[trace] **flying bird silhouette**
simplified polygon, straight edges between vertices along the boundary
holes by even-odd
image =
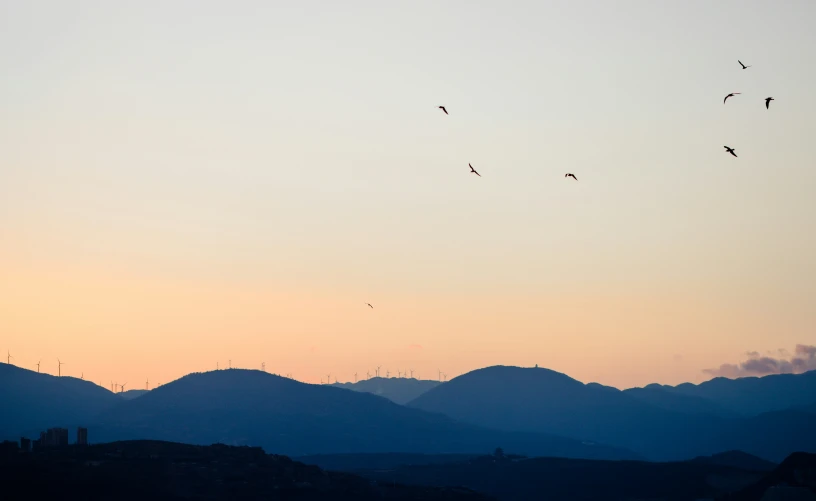
[[[474,169],[470,163],[469,162],[470,172],[474,173],[478,176],[481,177],[479,173]]]
[[[373,306],[369,303],[364,303],[367,305],[371,308],[373,309]]]
[[[577,181],[577,177],[573,174],[571,173],[567,173],[566,175],[565,173],[565,178],[570,177]]]
[[[746,69],[748,68],[752,66],[750,65],[747,66],[742,63],[742,62],[738,60],[738,62],[742,67],[742,69]]]
[[[724,105],[726,101],[729,97],[731,97],[742,93],[737,92],[735,93],[730,93],[726,96],[725,97],[723,103],[724,101]]]
[[[442,110],[447,116],[448,114],[448,112],[447,112],[445,107],[443,106],[439,106],[438,108]]]
[[[769,109],[769,105],[770,101],[774,100],[774,98],[773,97],[769,97],[765,99],[766,109]]]
[[[729,153],[735,157],[737,157],[737,155],[735,153],[734,148],[728,147],[729,146],[724,146],[724,147],[728,153]]]

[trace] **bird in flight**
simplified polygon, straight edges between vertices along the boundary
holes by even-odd
[[[742,93],[737,92],[735,93],[730,93],[726,96],[725,97],[723,103],[724,101],[724,105],[726,101],[729,97],[731,97]]]
[[[373,306],[369,303],[364,303],[367,305],[371,308],[373,309]]]
[[[766,109],[769,109],[769,105],[770,101],[774,100],[774,98],[773,97],[769,97],[765,99]]]
[[[752,66],[750,65],[747,66],[742,63],[742,62],[738,60],[738,62],[742,67],[742,69],[746,69],[748,68]]]
[[[474,173],[478,176],[481,177],[479,173],[474,169],[470,163],[469,162],[470,172]]]
[[[735,153],[734,148],[728,147],[729,146],[724,146],[724,147],[728,153],[729,153],[735,157],[737,157],[737,155]]]
[[[440,109],[444,112],[445,112],[446,115],[448,115],[448,112],[447,112],[445,107],[443,106],[439,106]]]
[[[570,177],[577,181],[577,177],[573,174],[571,173],[567,173],[566,175],[565,173],[565,178]]]

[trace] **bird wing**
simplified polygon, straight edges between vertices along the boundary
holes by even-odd
[[[738,62],[744,69],[745,67],[745,66],[739,59]]]
[[[729,151],[733,156],[737,157],[737,156],[733,150],[733,149]]]

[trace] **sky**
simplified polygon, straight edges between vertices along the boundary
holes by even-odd
[[[143,2],[0,0],[0,348],[19,366],[56,374],[59,357],[63,374],[136,388],[169,382],[187,373],[228,366],[261,369],[316,383],[330,375],[340,381],[413,369],[421,378],[451,377],[489,365],[540,366],[616,387],[703,381],[761,356],[790,357],[816,343],[816,196],[816,92],[815,3],[809,0],[565,1],[147,1]]]

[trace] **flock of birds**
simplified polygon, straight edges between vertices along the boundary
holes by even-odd
[[[724,146],[726,152],[737,158],[737,155],[734,148],[728,146]],[[739,92],[732,92],[725,96],[723,103],[725,104],[729,98],[742,94]],[[475,170],[472,164],[468,163],[471,173],[481,177],[481,174]],[[772,97],[767,97],[765,100],[766,109],[769,109],[770,102],[775,99]],[[575,174],[571,173],[566,173],[564,177],[573,179],[576,181],[578,180]],[[753,65],[745,65],[739,59],[738,62],[743,70],[750,68]],[[447,116],[449,114],[445,106],[438,106]],[[368,306],[373,309],[373,306],[369,303],[364,303]]]
[[[481,177],[481,175],[475,170],[473,166],[469,163],[468,165],[470,169],[470,173],[476,174],[477,176]],[[577,181],[577,177],[573,174],[572,173],[568,173],[564,175],[566,176],[564,177],[571,177],[575,180]],[[447,111],[445,106],[438,106],[438,108],[442,110],[446,115],[449,115],[448,111]],[[371,306],[370,303],[369,306]]]
[[[734,148],[728,146],[724,146],[726,153],[730,153],[732,156],[737,157]],[[736,96],[742,94],[739,92],[733,92],[726,95],[723,101],[724,105],[728,99],[728,98]],[[769,109],[770,102],[774,100],[773,96],[765,98],[765,103],[766,109]],[[744,70],[751,67],[753,65],[747,65],[743,64],[739,59],[738,62],[742,68]]]

